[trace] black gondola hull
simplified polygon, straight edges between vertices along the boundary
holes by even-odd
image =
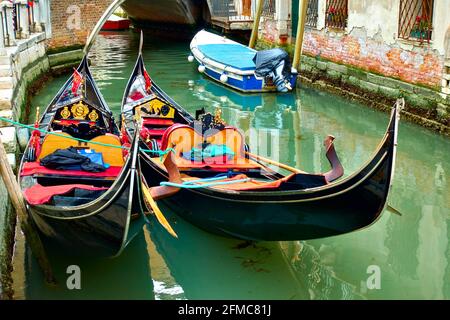
[[[310,198],[298,195],[265,194],[249,196],[237,193],[228,196],[211,190],[182,190],[175,195],[162,201],[178,215],[193,224],[209,232],[224,236],[248,240],[273,241],[304,240],[340,235],[364,228],[375,222],[381,214],[385,204],[390,181],[385,179],[378,180],[377,177],[390,177],[390,160],[387,159],[379,164],[379,170],[373,173],[362,183],[345,192],[346,186],[342,186],[331,193],[321,197],[316,194]],[[157,184],[163,181],[167,181],[167,177],[150,163],[144,160],[142,164],[142,171],[147,180]]]
[[[81,255],[88,255],[110,257],[118,255],[122,250],[134,237],[144,224],[143,220],[140,214],[140,194],[136,184],[138,180],[136,172],[126,170],[111,189],[100,199],[77,210],[70,208],[46,206],[29,206],[28,209],[36,225],[45,238],[60,247],[68,248]],[[130,203],[130,199],[135,200]]]
[[[397,120],[397,113],[393,112],[388,130],[377,152],[361,170],[349,177],[328,186],[309,190],[242,192],[224,192],[213,188],[195,189],[183,189],[173,196],[161,200],[181,217],[193,224],[205,230],[219,235],[248,240],[275,241],[302,240],[321,238],[349,233],[369,226],[379,218],[385,206],[391,184],[396,150]],[[155,185],[168,180],[166,171],[158,166],[143,152],[140,157],[141,172],[149,183]]]

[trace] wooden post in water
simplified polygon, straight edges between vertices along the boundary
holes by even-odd
[[[263,8],[263,4],[264,0],[258,0],[257,5],[253,26],[250,40],[249,45],[250,48],[254,48],[256,44],[256,41],[258,37],[258,33],[261,15],[262,15]]]
[[[304,32],[306,21],[306,17],[308,4],[308,0],[298,0],[300,1],[299,6],[299,19],[298,23],[296,39],[294,56],[293,61],[293,67],[297,70],[299,70],[300,66],[300,61],[302,50],[303,44]]]
[[[3,180],[12,203],[15,209],[22,230],[28,243],[42,270],[47,283],[52,284],[56,283],[52,270],[43,245],[28,216],[22,192],[7,158],[7,154],[0,137],[0,174]]]

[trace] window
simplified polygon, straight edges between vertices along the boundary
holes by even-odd
[[[306,22],[306,26],[312,27],[313,28],[317,28],[318,12],[318,0],[309,0],[308,2],[307,13]]]
[[[327,0],[326,13],[326,19],[325,23],[327,27],[336,29],[340,29],[344,30],[347,26],[348,14],[348,0]]]
[[[399,31],[398,29],[399,38],[411,40],[416,40],[422,42],[427,41],[428,43],[431,39],[433,26],[432,25],[433,10],[434,0],[400,0]]]
[[[262,15],[266,17],[273,18],[275,14],[275,0],[264,0],[263,6],[263,10]]]

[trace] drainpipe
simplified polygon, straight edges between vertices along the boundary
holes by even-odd
[[[303,44],[304,32],[306,20],[306,16],[308,4],[308,0],[299,0],[299,18],[297,31],[295,49],[293,61],[293,67],[297,70],[299,70],[300,66],[300,61],[302,50]]]
[[[260,20],[262,14],[263,8],[263,4],[264,0],[258,0],[256,12],[254,20],[253,27],[250,40],[249,45],[250,48],[254,48],[255,46],[258,35]]]

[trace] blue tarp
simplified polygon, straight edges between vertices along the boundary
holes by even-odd
[[[207,57],[223,64],[229,66],[242,70],[250,70],[255,69],[255,63],[253,60],[256,54],[256,52],[248,47],[237,44],[208,44],[206,45],[199,45],[198,49]]]

